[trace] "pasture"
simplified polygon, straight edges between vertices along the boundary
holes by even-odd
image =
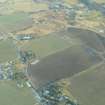
[[[105,67],[104,63],[100,63],[100,64],[94,66],[84,72],[77,74],[70,79],[70,87],[72,95],[75,97],[80,104],[81,105],[104,105],[105,101],[105,82],[104,84],[105,80]]]
[[[28,87],[20,88],[17,87],[15,82],[11,81],[0,81],[0,104],[3,105],[35,105],[35,100],[32,94],[32,92]]]
[[[1,40],[0,43],[0,63],[1,63],[13,60],[17,57],[16,50],[12,42],[13,41],[9,39],[7,40]]]

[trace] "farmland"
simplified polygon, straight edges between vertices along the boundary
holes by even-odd
[[[13,60],[17,57],[16,52],[16,50],[12,43],[10,39],[6,40],[4,40],[0,41],[0,63],[1,63]]]
[[[66,3],[72,5],[73,5],[77,4],[79,0],[64,0],[65,2]]]
[[[90,52],[93,52],[93,54],[87,52],[87,49],[89,49],[89,47],[81,45],[75,45],[68,48],[63,51],[59,52],[58,52],[49,56],[48,56],[40,61],[40,62],[36,64],[31,66],[30,68],[29,66],[28,72],[30,76],[33,80],[33,84],[35,85],[35,88],[42,86],[47,83],[47,82],[52,81],[58,80],[64,78],[71,77],[75,74],[86,70],[89,67],[98,63],[102,61],[100,57],[91,50],[93,49],[90,49]]]
[[[70,100],[73,99],[79,105],[105,105],[105,42],[105,38],[103,37],[105,34],[105,0],[0,0],[0,105],[38,105],[37,102],[42,100],[42,105],[75,105],[68,102],[68,96],[70,96]],[[63,104],[56,104],[51,101],[58,101],[51,96],[49,91],[44,91],[46,98],[46,103],[45,104],[41,95],[40,99],[32,92],[35,91],[31,89],[33,85],[33,89],[37,89],[41,92],[39,87],[45,88],[48,86],[47,83],[54,82],[62,85],[63,90],[55,88],[55,91],[60,90],[65,96],[60,98],[58,92],[54,93],[52,86],[50,89],[53,94],[59,98],[60,102],[63,101]]]
[[[1,15],[0,18],[0,30],[3,31],[9,32],[18,30],[22,28],[22,29],[27,27],[31,25],[32,21],[31,18],[30,20],[28,14],[24,13],[12,13],[14,14],[6,15]],[[26,26],[23,26],[24,25]]]
[[[94,0],[95,2],[100,4],[105,3],[105,0]]]
[[[24,46],[23,49],[27,50],[31,50],[35,53],[38,58],[42,58],[49,55],[61,50],[62,50],[69,47],[70,46],[71,46],[75,43],[70,43],[69,41],[71,40],[67,41],[65,40],[60,38],[59,36],[54,36],[56,35],[52,36],[54,35],[48,35],[50,36],[46,36],[39,38],[41,39],[36,39],[31,41]]]
[[[80,73],[76,75],[70,79],[70,85],[71,93],[73,94],[80,104],[81,105],[103,105],[105,102],[105,98],[104,100],[105,94],[105,83],[104,85],[105,77],[105,67],[104,63],[100,63],[100,64],[94,66],[84,72]]]
[[[43,9],[47,10],[48,9],[48,5],[43,3],[35,3],[28,1],[30,2],[26,2],[26,1],[22,3],[20,2],[19,4],[18,2],[14,4],[14,7],[13,7],[15,11],[19,11],[30,12],[34,10],[45,10]],[[27,7],[27,8],[26,9],[26,7]]]
[[[11,81],[0,81],[0,104],[3,105],[34,105],[35,103],[34,96],[33,98],[32,91],[28,88],[27,87],[21,88],[17,88],[15,82]]]

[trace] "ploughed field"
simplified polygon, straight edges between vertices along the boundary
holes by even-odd
[[[104,51],[104,47],[101,41],[96,33],[88,30],[77,29],[73,28],[68,28],[70,29],[60,32],[54,33],[55,36],[56,34],[60,38],[64,40],[68,41],[68,40],[76,44],[73,44],[69,43],[71,46],[55,53],[48,55],[48,56],[41,59],[39,60],[41,61],[36,64],[30,65],[28,68],[28,73],[30,77],[35,88],[38,88],[44,85],[45,85],[51,81],[54,81],[62,79],[67,78],[74,76],[74,75],[84,71],[93,66],[97,65],[102,62],[103,62],[104,58],[103,55]],[[50,44],[49,45],[50,47]]]

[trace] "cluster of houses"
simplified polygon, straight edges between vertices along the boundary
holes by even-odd
[[[16,80],[17,87],[21,88],[24,87],[26,85],[27,87],[31,88],[31,84],[30,81],[28,81],[26,75],[23,72],[17,72],[17,73],[14,73],[13,66],[11,63],[0,64],[0,80]],[[16,75],[17,74],[17,75]],[[16,77],[17,76],[17,77]]]
[[[0,80],[12,80],[13,78],[13,69],[12,65],[7,63],[8,64],[0,64]]]
[[[44,105],[61,105],[59,104],[63,105],[61,104],[66,105],[79,105],[77,101],[75,100],[70,99],[70,97],[62,94],[62,87],[59,86],[55,83],[51,83],[53,82],[49,83],[44,87],[43,87],[38,90],[37,91],[39,95],[39,98],[36,93],[36,95],[38,98],[40,103],[42,103]]]
[[[17,40],[31,40],[35,38],[30,34],[20,34],[22,35],[18,35],[14,38]]]

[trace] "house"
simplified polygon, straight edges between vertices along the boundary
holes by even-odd
[[[16,40],[32,40],[33,39],[33,35],[32,37],[29,33],[29,35],[23,35],[25,34],[21,35],[18,35],[16,38]]]

